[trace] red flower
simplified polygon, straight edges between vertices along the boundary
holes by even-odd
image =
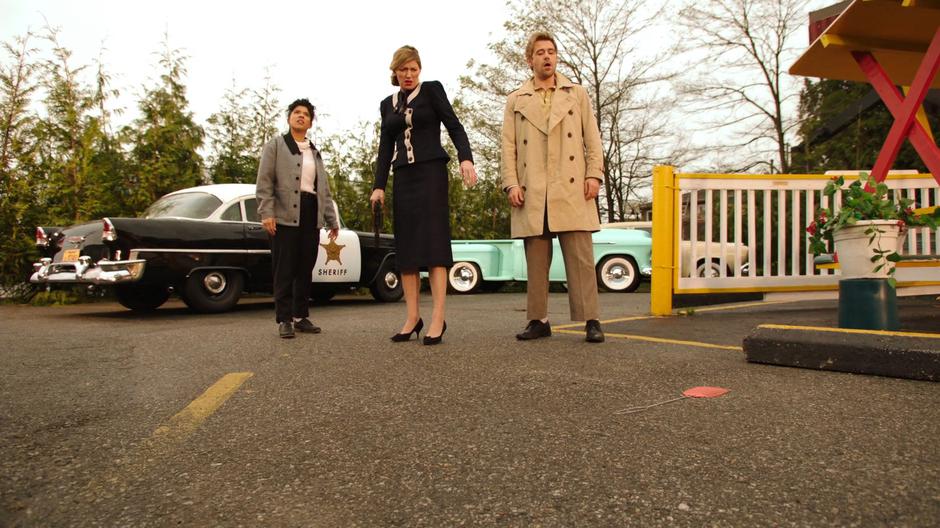
[[[817,230],[817,226],[815,221],[814,220],[806,229],[806,230],[810,235],[814,235],[815,236]]]

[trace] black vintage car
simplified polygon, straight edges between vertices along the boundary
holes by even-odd
[[[218,184],[185,189],[165,195],[152,204],[140,218],[108,218],[67,228],[41,227],[36,228],[36,243],[44,257],[35,266],[29,281],[36,284],[84,284],[113,287],[119,302],[131,310],[144,311],[157,309],[175,292],[192,309],[199,312],[223,312],[231,309],[244,292],[271,293],[272,274],[269,238],[258,218],[254,184]],[[325,230],[320,231],[320,247],[312,278],[312,297],[318,301],[328,300],[338,291],[358,286],[368,286],[376,300],[391,302],[402,298],[401,281],[395,270],[393,236],[357,232],[342,227],[336,241],[330,241]]]

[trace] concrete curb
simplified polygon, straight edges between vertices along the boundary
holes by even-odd
[[[835,371],[931,381],[940,381],[940,334],[916,333],[762,324],[744,339],[743,346],[747,361],[757,363]]]

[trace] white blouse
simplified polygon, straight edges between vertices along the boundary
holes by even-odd
[[[302,155],[301,182],[300,188],[302,192],[315,193],[316,166],[310,143],[306,139],[297,143],[299,149]]]

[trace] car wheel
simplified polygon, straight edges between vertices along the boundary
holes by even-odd
[[[598,284],[606,291],[615,292],[633,292],[638,288],[640,281],[640,276],[637,265],[631,256],[608,256],[598,264],[596,272]]]
[[[242,292],[244,281],[244,277],[241,272],[232,270],[201,270],[192,273],[187,279],[183,288],[183,297],[189,307],[198,312],[205,313],[218,313],[230,310],[236,305]]]
[[[399,300],[403,297],[403,289],[400,277],[391,264],[388,262],[382,267],[375,280],[370,287],[370,292],[376,300],[384,302],[395,302]]]
[[[116,287],[115,292],[118,302],[125,307],[133,311],[146,312],[155,310],[166,302],[170,294],[168,288],[158,285],[124,285]]]
[[[696,277],[705,278],[709,278],[720,277],[722,269],[722,267],[719,262],[714,260],[709,262],[700,261],[696,268],[695,275]]]
[[[476,264],[469,262],[462,261],[454,264],[450,269],[448,273],[448,284],[454,293],[467,294],[476,291],[480,286],[482,281],[480,271]]]

